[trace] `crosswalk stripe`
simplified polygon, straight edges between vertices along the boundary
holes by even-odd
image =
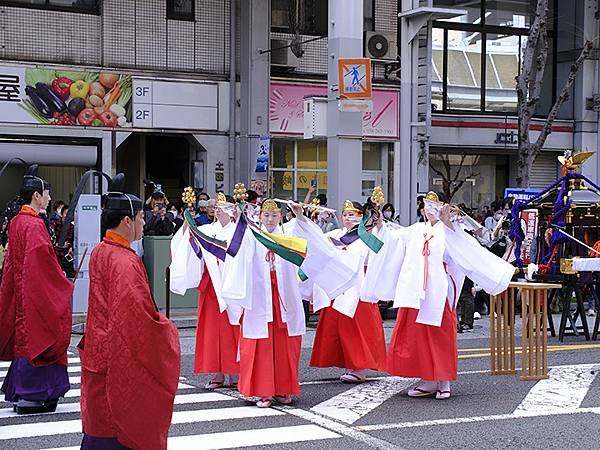
[[[236,448],[250,446],[257,446],[328,439],[340,438],[341,436],[323,428],[313,425],[301,425],[295,426],[237,431],[187,436],[181,436],[169,438],[168,443],[169,450],[188,449],[202,450],[226,448]]]
[[[517,414],[556,411],[574,410],[579,408],[596,376],[597,371],[600,370],[600,365],[596,364],[566,366],[549,370],[549,378],[537,382],[530,390],[524,399],[513,412]]]
[[[228,396],[218,393],[209,392],[205,393],[185,394],[175,396],[174,404],[189,404],[237,400],[233,397]],[[27,418],[36,415],[54,416],[52,415],[80,412],[80,402],[75,403],[59,403],[57,410],[53,413],[32,414],[28,414]],[[10,407],[0,409],[0,420],[10,417],[22,417],[13,412],[12,406]]]
[[[80,364],[80,358],[78,357],[69,357],[68,360],[69,364]],[[0,364],[0,369],[4,369],[10,367],[10,366],[12,362],[10,361],[1,361]]]
[[[68,373],[80,373],[81,371],[81,366],[73,365],[75,366],[69,366],[67,369]],[[4,379],[6,376],[8,371],[0,371],[0,379]]]
[[[227,448],[236,448],[250,446],[257,446],[311,441],[340,438],[341,436],[335,433],[315,425],[300,425],[283,427],[256,429],[227,432],[172,437],[168,438],[168,446],[169,450],[187,449],[204,450]],[[78,450],[79,446],[48,449],[45,450]]]
[[[274,409],[268,408],[261,409],[254,406],[246,406],[242,407],[238,407],[184,411],[177,411],[173,413],[172,424],[181,424],[216,421],[235,419],[266,417],[284,415],[285,413]],[[41,422],[12,425],[8,425],[0,427],[0,440],[14,439],[30,437],[47,436],[76,433],[81,433],[81,420],[68,420],[64,421]]]
[[[26,416],[29,417],[43,415],[47,416],[51,415],[53,416],[57,414],[77,413],[80,412],[80,403],[65,403],[58,405],[56,411],[53,413],[29,414]],[[12,417],[23,417],[14,412],[12,407],[8,408],[4,408],[0,409],[0,419],[4,419]],[[0,427],[0,431],[3,429]]]
[[[520,419],[530,417],[547,417],[577,414],[595,414],[600,415],[600,407],[593,407],[591,408],[581,408],[573,410],[560,410],[546,411],[542,410],[535,412],[523,412],[519,414],[514,413],[483,416],[463,417],[444,419],[436,419],[412,422],[394,423],[389,423],[369,425],[359,425],[355,427],[357,430],[368,431],[374,431],[409,428],[428,427],[442,425],[451,425],[468,423],[487,422],[492,422],[502,420],[509,420]]]
[[[414,384],[418,380],[410,378],[390,377],[372,381],[355,386],[311,408],[312,411],[348,424],[352,424],[381,405],[385,401]]]

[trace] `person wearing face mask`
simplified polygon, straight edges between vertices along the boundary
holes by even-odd
[[[65,276],[60,266],[40,211],[45,210],[50,200],[50,184],[37,176],[37,165],[32,165],[24,177],[20,195],[24,204],[8,224],[8,245],[0,288],[0,360],[12,361],[1,389],[7,402],[12,403],[15,411],[19,414],[54,412],[59,400],[70,388],[67,370],[67,350],[70,342],[71,326],[71,299],[74,286]]]
[[[395,214],[395,209],[391,203],[387,203],[381,208],[381,212],[384,219],[390,221],[397,222],[397,218]]]
[[[484,222],[484,226],[488,229],[490,233],[494,231],[500,220],[504,217],[503,212],[502,206],[498,203],[494,203],[492,206],[494,211],[492,216],[486,218]]]
[[[381,220],[374,234],[385,243],[379,252],[370,255],[370,265],[366,275],[364,297],[383,300],[393,299],[395,307],[399,309],[387,356],[387,372],[397,376],[422,379],[417,386],[408,390],[408,397],[434,397],[441,400],[451,398],[450,382],[456,379],[458,362],[457,343],[456,305],[466,275],[493,296],[506,290],[514,272],[514,268],[482,247],[477,240],[452,222],[452,212],[450,206],[439,201],[439,196],[431,191],[426,197],[424,211],[427,221],[404,228],[392,227]]]
[[[337,367],[345,370],[339,379],[346,383],[361,383],[366,381],[366,373],[367,369],[378,370],[385,370],[386,352],[383,325],[377,301],[365,301],[360,296],[369,249],[358,237],[356,230],[363,217],[362,204],[346,200],[343,205],[341,217],[343,228],[326,234],[334,244],[348,255],[346,258],[358,258],[360,268],[353,287],[332,300],[328,300],[325,307],[321,310],[309,366],[322,368]]]
[[[273,402],[289,406],[300,392],[298,373],[302,336],[305,332],[304,313],[296,266],[280,257],[259,242],[248,227],[245,231],[235,257],[226,256],[222,290],[221,294],[227,305],[235,305],[242,308],[239,354],[240,373],[238,391],[246,397],[258,397],[257,406],[263,408],[271,406]],[[260,206],[260,227],[266,232],[277,235],[282,235],[282,213],[278,204],[272,199],[266,199]]]
[[[229,387],[236,388],[239,376],[239,364],[237,360],[237,353],[239,337],[239,325],[235,325],[239,320],[240,312],[232,306],[228,307],[222,299],[221,289],[224,266],[224,250],[220,255],[209,245],[203,248],[202,244],[194,250],[190,244],[190,231],[188,223],[175,235],[171,243],[170,290],[183,296],[189,288],[197,288],[199,293],[198,302],[198,316],[194,363],[194,373],[213,374],[205,386],[208,391],[225,387],[226,373],[229,379]],[[207,239],[212,239],[230,243],[236,227],[232,220],[233,211],[236,206],[228,201],[223,193],[218,193],[216,200],[208,200],[215,202],[214,208],[215,222],[196,228]]]
[[[142,201],[134,195],[121,192],[125,182],[124,174],[118,174],[110,184],[109,193],[102,197],[101,224],[103,239],[92,251],[89,264],[90,281],[87,318],[85,334],[78,346],[81,360],[81,413],[84,437],[81,448],[87,450],[100,448],[123,449],[167,449],[167,439],[180,372],[180,349],[179,336],[175,325],[159,312],[151,294],[147,275],[143,263],[129,245],[143,236],[144,218]]]

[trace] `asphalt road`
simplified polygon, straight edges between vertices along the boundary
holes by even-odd
[[[555,338],[549,338],[548,362],[551,368],[549,380],[521,382],[519,375],[490,376],[489,371],[488,319],[477,320],[474,332],[459,335],[459,378],[452,386],[452,396],[449,400],[411,399],[404,392],[417,381],[395,378],[383,373],[370,372],[370,382],[357,386],[341,384],[338,380],[341,369],[314,369],[307,367],[315,329],[310,329],[303,342],[300,378],[302,385],[302,394],[293,406],[259,410],[228,388],[208,397],[202,387],[209,377],[192,374],[194,330],[182,330],[182,389],[177,393],[181,403],[176,404],[169,448],[224,448],[230,446],[259,449],[271,444],[280,449],[342,448],[347,449],[383,448],[441,448],[597,448],[600,424],[600,378],[595,375],[600,368],[600,341],[587,341],[582,337],[567,337],[562,344]],[[27,417],[14,417],[6,403],[0,405],[0,449],[77,448],[81,438],[77,406],[80,398],[75,395],[64,400],[55,414]],[[78,360],[71,359],[72,376],[78,377]],[[394,321],[386,321],[385,328],[388,340]],[[517,368],[521,360],[517,355]]]

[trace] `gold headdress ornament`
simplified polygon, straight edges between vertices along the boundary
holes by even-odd
[[[345,200],[343,204],[342,211],[342,213],[346,211],[351,211],[359,213],[363,214],[362,213],[362,211],[356,208],[352,202],[353,201],[347,200]]]
[[[277,202],[272,199],[267,199],[262,202],[262,203],[260,207],[260,211],[262,212],[266,212],[275,213],[281,212],[281,209],[277,203]]]
[[[196,202],[196,195],[194,190],[191,186],[187,186],[184,190],[181,197],[184,204],[187,204],[189,209],[193,209]]]
[[[229,202],[227,200],[226,196],[221,192],[220,192],[217,194],[216,201],[217,204],[228,204]]]
[[[248,197],[247,193],[247,189],[243,183],[240,182],[235,184],[233,192],[233,196],[236,201],[240,203],[244,202],[247,198]]]
[[[440,201],[438,194],[432,191],[430,191],[426,194],[425,199],[426,200],[440,204],[442,204],[444,203]]]
[[[371,195],[371,200],[376,207],[379,208],[384,201],[385,199],[384,195],[383,190],[380,186],[376,186],[373,191]]]

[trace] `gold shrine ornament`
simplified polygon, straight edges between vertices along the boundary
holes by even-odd
[[[573,152],[570,150],[566,150],[563,155],[557,157],[564,169],[568,171],[572,171],[576,170],[581,167],[584,163],[588,159],[596,152],[592,151],[587,151]]]
[[[379,208],[383,203],[385,199],[382,187],[380,186],[376,186],[373,190],[372,194],[371,195],[371,201]]]
[[[354,206],[353,202],[349,200],[345,200],[343,204],[342,211],[343,212],[350,211],[363,214],[362,213],[362,211],[358,209]]]
[[[281,212],[281,209],[275,200],[271,199],[267,199],[262,202],[262,203],[260,207],[260,211],[262,212],[277,213]]]
[[[240,203],[244,202],[247,198],[248,197],[247,192],[247,190],[244,184],[240,182],[235,184],[233,192],[233,196],[236,201]]]
[[[184,204],[187,204],[189,209],[193,209],[196,202],[196,195],[194,189],[190,186],[189,186],[185,188],[184,189],[181,197]]]

